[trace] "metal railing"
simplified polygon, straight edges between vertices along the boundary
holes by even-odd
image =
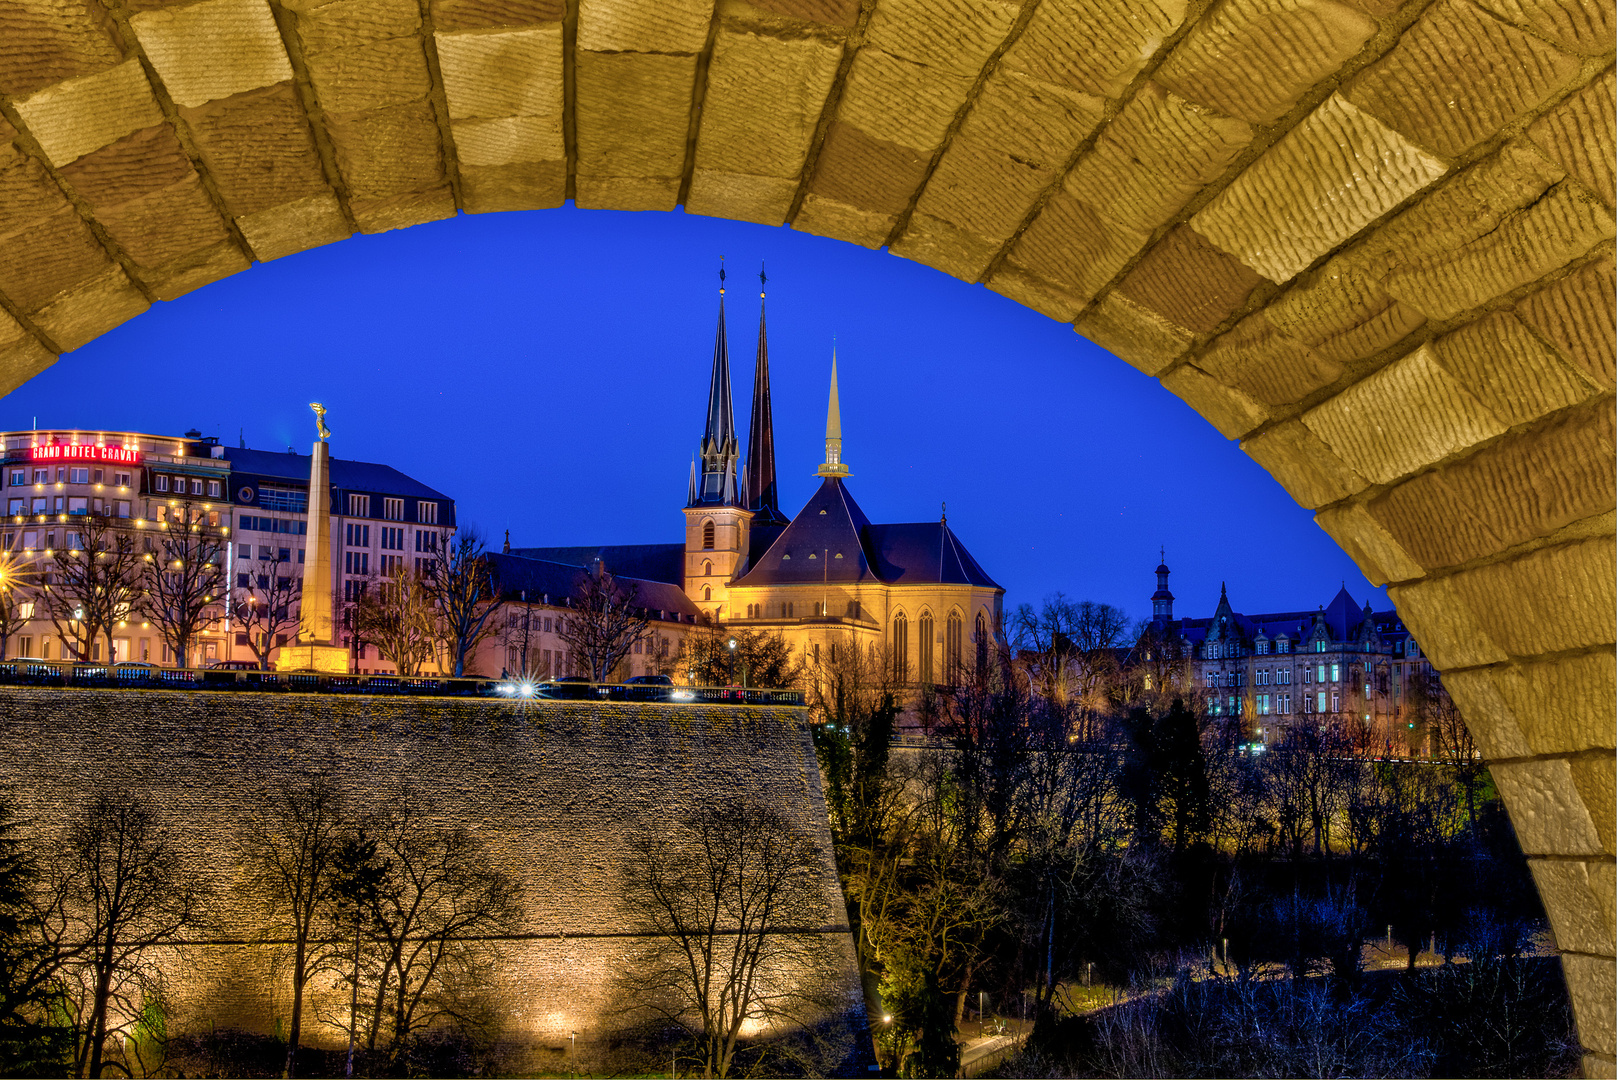
[[[800,691],[721,687],[692,687],[639,683],[602,683],[467,677],[331,674],[312,672],[165,668],[135,663],[118,664],[30,659],[0,660],[0,685],[140,689],[182,689],[247,692],[289,692],[354,695],[506,698],[514,700],[639,702],[740,705],[803,706],[804,694]]]

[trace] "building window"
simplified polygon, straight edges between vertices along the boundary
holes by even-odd
[[[124,472],[118,472],[114,474],[114,484],[118,486],[129,486],[131,481],[131,474]]]
[[[1278,695],[1277,708],[1277,712],[1281,714],[1286,714],[1290,712],[1290,694],[1283,694]]]
[[[154,477],[154,487],[157,492],[167,492],[169,489],[169,477],[165,475],[158,475]]]
[[[69,469],[69,482],[77,484],[86,484],[90,482],[89,472],[89,468],[78,468],[77,467]]]
[[[369,525],[349,523],[345,527],[345,533],[346,545],[352,547],[368,547],[370,543],[369,536]]]
[[[707,586],[703,586],[703,601],[711,601],[712,592],[711,588]]]
[[[359,517],[370,517],[370,497],[367,495],[349,494],[347,498],[348,516]]]
[[[191,494],[201,496],[204,491],[204,482],[199,479],[192,479],[190,486]]]
[[[1256,653],[1259,655],[1267,655],[1269,652],[1269,642],[1266,640],[1259,640],[1256,644]]]
[[[1282,654],[1286,654],[1290,652],[1290,644],[1289,639],[1282,637],[1276,641],[1276,652]]]
[[[39,484],[49,483],[50,474],[48,469],[35,469],[33,472],[34,483]]]
[[[960,677],[962,665],[962,643],[963,625],[958,612],[950,612],[946,624],[944,664],[945,672],[945,681],[952,682]]]
[[[211,480],[207,482],[207,495],[211,498],[220,498],[222,494],[222,482],[215,480]]]
[[[986,677],[988,654],[988,632],[986,619],[980,611],[976,618],[974,634],[976,671],[979,679]]]
[[[1322,713],[1326,711],[1326,693],[1323,691],[1318,691],[1316,701],[1316,711]]]
[[[1315,642],[1314,652],[1318,653],[1322,653],[1326,651],[1326,642],[1322,640]]]
[[[404,500],[400,498],[389,498],[383,497],[383,517],[387,520],[403,521],[404,517]]]
[[[1341,681],[1341,666],[1338,662],[1330,665],[1331,682],[1335,683]]]
[[[702,545],[704,550],[710,550],[714,549],[715,543],[715,527],[714,523],[711,519],[704,522],[702,529]]]
[[[901,684],[908,681],[908,630],[906,617],[902,613],[895,615],[892,626],[890,647],[893,660],[893,671],[895,679]]]
[[[702,564],[702,577],[711,576],[713,572],[711,560],[704,560]]]
[[[436,524],[438,520],[438,503],[428,501],[420,501],[417,505],[417,521],[422,524]]]
[[[1334,692],[1331,696],[1331,711],[1334,713],[1340,711],[1340,695]]]
[[[27,469],[13,469],[10,474],[10,482],[11,486],[21,486],[27,483]]]

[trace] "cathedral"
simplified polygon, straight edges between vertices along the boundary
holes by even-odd
[[[1004,590],[983,571],[942,517],[937,522],[872,524],[856,502],[847,482],[853,474],[844,458],[834,351],[832,359],[823,462],[818,467],[819,489],[790,520],[780,511],[776,477],[766,318],[761,303],[752,400],[745,458],[735,424],[721,272],[719,310],[703,435],[688,478],[683,545],[508,549],[507,556],[584,567],[598,560],[617,577],[680,587],[696,619],[779,633],[811,664],[836,659],[838,649],[856,648],[890,666],[901,684],[954,684],[981,662],[1000,632]]]

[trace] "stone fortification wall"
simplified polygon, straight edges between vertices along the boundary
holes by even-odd
[[[821,1069],[862,1072],[870,1044],[855,959],[837,879],[817,764],[801,709],[427,699],[347,699],[324,696],[0,688],[0,725],[5,749],[0,777],[36,830],[63,828],[100,788],[127,788],[148,796],[168,815],[191,875],[213,890],[208,926],[182,954],[163,960],[176,1028],[196,1030],[233,1026],[266,1033],[285,1023],[288,995],[283,947],[261,944],[264,916],[243,893],[232,845],[243,820],[276,788],[325,775],[350,794],[360,811],[380,809],[407,792],[429,802],[442,825],[464,825],[486,843],[492,863],[521,882],[524,914],[516,936],[500,942],[494,998],[506,1044],[565,1069],[602,1061],[616,1029],[610,981],[635,945],[633,916],[621,899],[621,874],[633,835],[735,792],[770,802],[811,835],[824,853],[823,882],[831,923],[820,935],[841,1014],[827,1018],[840,1046]],[[327,977],[317,986],[307,1039],[333,1046],[343,1036],[317,1017],[346,1015],[346,998]]]

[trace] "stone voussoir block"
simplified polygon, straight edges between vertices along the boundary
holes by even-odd
[[[1242,442],[1242,449],[1279,481],[1292,497],[1305,507],[1317,508],[1346,498],[1368,487],[1368,482],[1343,461],[1298,419],[1290,419]]]
[[[1617,579],[1610,568],[1617,562],[1617,537],[1602,535],[1537,549],[1508,560],[1459,571],[1449,580],[1465,608],[1486,625],[1491,638],[1509,655],[1522,658],[1613,644],[1617,639]]]
[[[164,119],[139,61],[131,59],[110,68],[53,85],[15,103],[18,114],[53,165],[64,166],[135,131],[162,123]]]
[[[1523,851],[1529,855],[1550,855],[1596,857],[1602,854],[1600,839],[1589,808],[1580,796],[1574,782],[1569,761],[1564,758],[1491,763],[1490,772],[1501,793]]]
[[[138,12],[129,21],[146,55],[173,101],[180,106],[193,107],[249,90],[269,86],[291,79],[292,69],[267,0],[204,0],[184,6],[170,6]]]

